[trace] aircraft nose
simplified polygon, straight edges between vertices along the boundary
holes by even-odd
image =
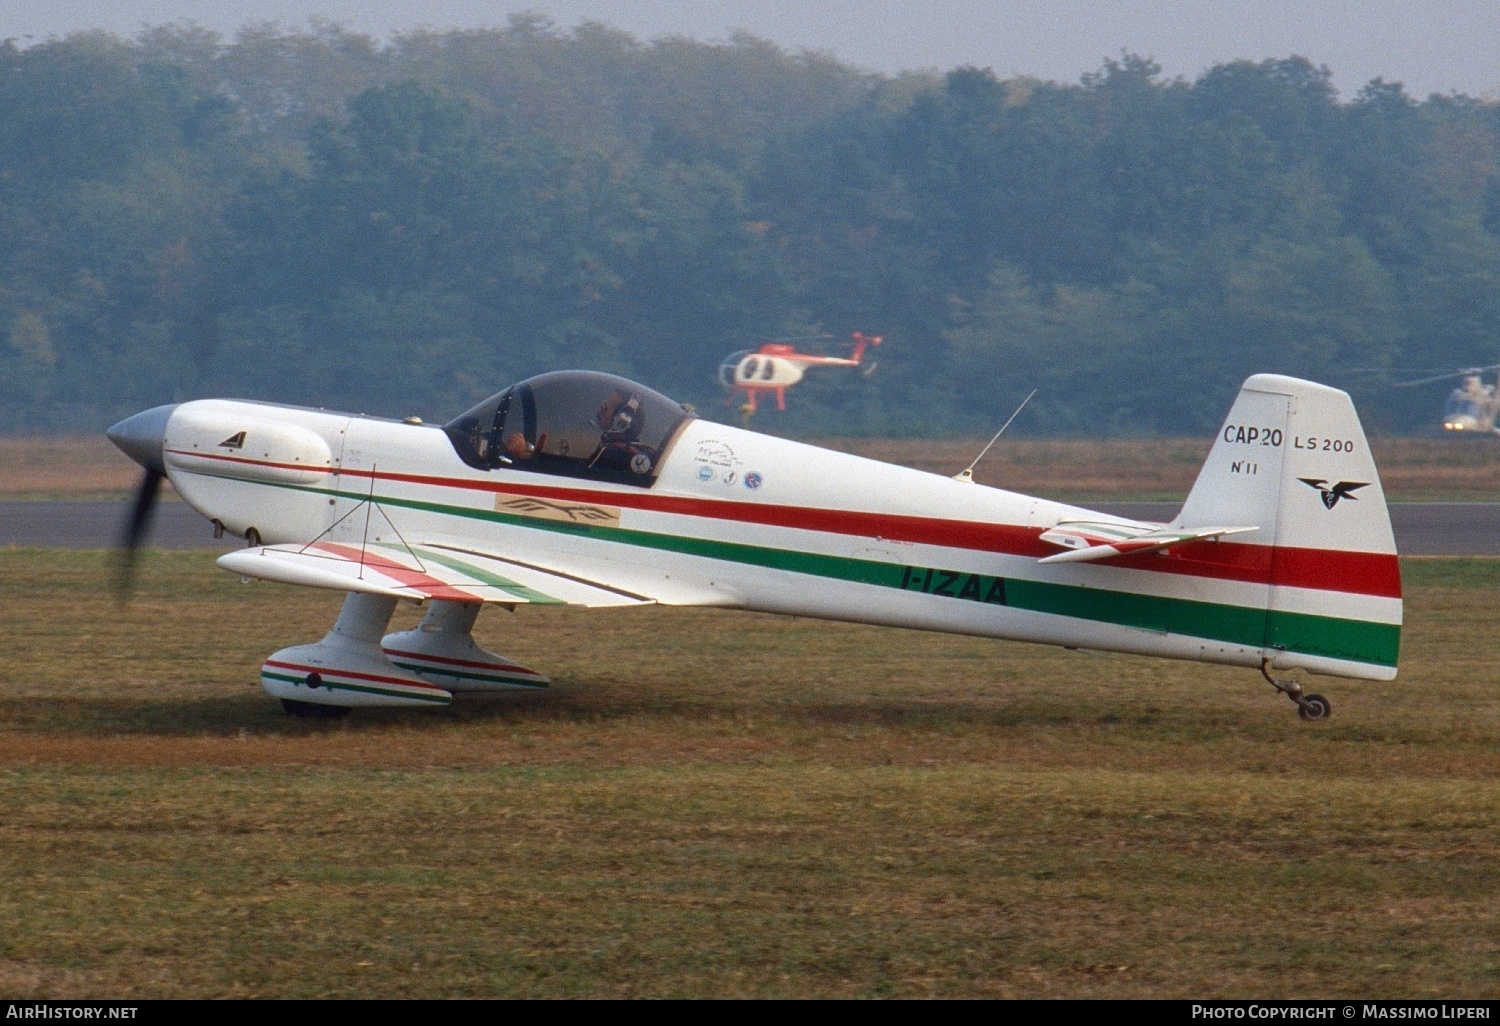
[[[177,404],[169,404],[143,411],[125,419],[106,430],[106,437],[133,460],[148,470],[161,474],[165,473],[163,454],[165,428]]]

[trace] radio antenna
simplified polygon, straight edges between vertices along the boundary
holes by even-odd
[[[973,470],[978,463],[990,449],[1036,393],[1038,389],[1033,389],[1010,416],[990,441],[971,463],[971,464],[958,474],[953,476],[953,479],[965,483],[973,483]]]

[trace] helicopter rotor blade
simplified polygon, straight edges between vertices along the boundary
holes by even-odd
[[[1500,369],[1500,364],[1481,367],[1472,367],[1425,377],[1414,380],[1396,383],[1393,387],[1413,387],[1449,379],[1475,375],[1485,373],[1493,370]]]
[[[1438,382],[1464,376],[1466,372],[1458,371],[1395,383],[1390,387],[1401,388],[1414,387]]]

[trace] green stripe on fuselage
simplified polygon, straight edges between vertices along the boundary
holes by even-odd
[[[1304,654],[1388,667],[1396,666],[1401,627],[1376,622],[1265,609],[1011,578],[1005,578],[1006,605],[1017,609],[1193,637],[1256,648],[1270,646]],[[900,564],[622,528],[555,521],[413,499],[377,496],[287,484],[274,484],[282,488],[490,522],[744,564],[879,587],[911,591],[911,569]]]
[[[1273,646],[1305,654],[1395,667],[1399,650],[1400,626],[1286,611],[1267,611],[1257,608],[1008,578],[1006,586],[1008,605],[1021,609],[1253,647]]]

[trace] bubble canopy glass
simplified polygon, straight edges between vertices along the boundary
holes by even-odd
[[[460,457],[469,465],[487,471],[498,467],[644,487],[655,483],[660,460],[681,426],[693,416],[680,404],[641,385],[613,375],[589,371],[560,371],[529,378],[491,397],[447,424],[444,428]]]

